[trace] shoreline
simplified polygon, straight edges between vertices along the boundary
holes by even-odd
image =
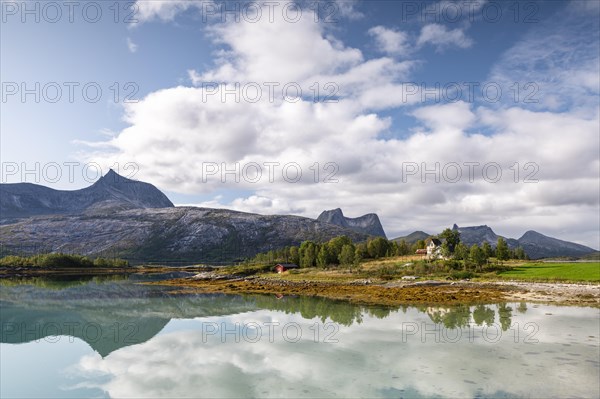
[[[82,268],[78,267],[70,268],[46,268],[29,266],[31,267],[0,267],[0,280],[5,278],[50,277],[62,277],[66,276],[77,277],[85,277],[105,275],[153,274],[177,272],[199,272],[207,269],[201,266],[183,267],[155,266],[132,266],[120,268],[118,267],[98,267]]]
[[[173,293],[188,293],[265,294],[279,296],[312,296],[345,301],[359,305],[384,306],[393,306],[417,304],[434,304],[447,305],[510,302],[527,302],[571,306],[587,306],[600,308],[600,284],[580,282],[548,282],[513,280],[485,280],[481,281],[459,280],[385,280],[359,278],[353,279],[349,276],[324,280],[317,278],[299,278],[276,274],[260,274],[248,275],[218,272],[212,268],[203,266],[181,267],[153,266],[138,266],[122,268],[44,268],[33,267],[11,268],[0,268],[0,279],[42,277],[86,277],[116,275],[147,274],[159,274],[177,272],[199,273],[194,276],[141,283],[171,287]]]
[[[600,307],[600,284],[554,283],[547,283],[512,281],[446,281],[426,280],[414,282],[393,281],[389,282],[371,282],[364,280],[357,280],[348,282],[328,281],[275,279],[255,276],[216,275],[212,273],[203,273],[191,278],[183,278],[147,283],[172,287],[176,293],[196,292],[234,294],[269,294],[279,296],[293,295],[298,296],[313,296],[346,301],[357,305],[392,306],[416,304],[442,304],[447,305],[507,302],[534,302],[559,305]]]

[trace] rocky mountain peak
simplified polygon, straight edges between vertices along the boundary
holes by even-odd
[[[319,221],[334,224],[342,227],[349,228],[357,232],[374,236],[386,237],[385,233],[379,219],[378,215],[374,213],[370,213],[356,218],[351,218],[345,217],[341,209],[337,207],[336,209],[323,211],[317,219]]]
[[[140,184],[144,185],[150,183],[146,183],[135,180],[130,179],[123,176],[119,174],[112,169],[108,169],[110,170],[103,176],[98,179],[91,187],[97,186],[110,187],[121,187],[125,184]]]
[[[490,227],[486,225],[463,227],[459,227],[455,223],[451,229],[459,231],[461,236],[461,240],[465,245],[470,246],[474,244],[480,245],[484,242],[487,242],[493,246],[495,246],[499,236],[495,234],[495,233]]]
[[[151,184],[125,178],[111,169],[102,177],[92,185],[83,189],[70,191],[58,190],[35,184],[2,184],[0,192],[0,213],[2,217],[11,218],[20,218],[38,215],[65,214],[81,212],[92,209],[96,211],[109,208],[128,209],[174,207],[173,203],[159,190]]]
[[[521,240],[528,240],[541,238],[545,238],[546,236],[533,230],[528,230],[518,239]]]
[[[119,182],[125,180],[130,180],[120,175],[112,169],[108,169],[110,170],[95,183],[96,184],[100,183],[107,184],[111,184]]]
[[[161,208],[174,206],[170,200],[159,190],[151,184],[135,180],[129,179],[120,175],[111,168],[106,174],[90,187],[83,190],[88,190],[86,194],[91,195],[93,203],[103,202],[111,205],[116,202],[121,207],[125,206],[131,208]]]

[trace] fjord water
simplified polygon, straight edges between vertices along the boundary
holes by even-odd
[[[32,397],[179,397],[279,397],[600,397],[599,338],[599,309],[564,307],[522,303],[445,307],[419,306],[394,309],[360,307],[341,302],[305,297],[210,295],[169,292],[166,287],[139,285],[139,276],[63,281],[40,279],[4,280],[0,288],[0,316],[2,327],[0,350],[1,398]]]

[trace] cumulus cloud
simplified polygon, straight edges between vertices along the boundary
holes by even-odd
[[[419,105],[418,96],[407,98],[405,88],[416,63],[411,60],[399,61],[389,57],[366,59],[362,52],[341,42],[307,11],[297,23],[263,19],[255,23],[216,22],[207,29],[219,52],[213,68],[188,71],[193,85],[168,88],[151,93],[137,103],[125,105],[126,128],[107,143],[115,151],[93,156],[93,160],[109,166],[117,162],[137,162],[140,166],[139,177],[170,191],[205,195],[225,189],[243,190],[252,194],[230,201],[215,198],[205,204],[263,213],[292,213],[315,218],[322,210],[341,206],[350,217],[377,211],[390,237],[418,229],[435,233],[454,222],[460,225],[488,223],[502,235],[519,236],[528,228],[564,238],[577,237],[582,244],[598,245],[598,210],[599,164],[598,107],[577,107],[561,112],[505,104],[476,106],[462,101],[447,104]],[[468,46],[471,42],[462,33],[433,25],[422,30],[421,44]],[[388,109],[400,118],[413,118],[417,122],[409,131],[395,132]],[[593,91],[594,77],[585,75],[583,96],[586,103],[597,101],[598,91]],[[501,57],[510,66],[519,47],[531,48],[531,37]],[[570,87],[566,74],[557,89]],[[598,62],[597,53],[589,53],[589,63]],[[255,180],[256,164],[260,167],[261,179]],[[460,165],[460,178],[455,181],[456,165]],[[557,194],[557,185],[570,195]],[[580,231],[592,232],[583,240]],[[508,67],[499,65],[497,76]]]
[[[312,13],[306,10],[297,22],[291,23],[276,13],[273,23],[264,17],[256,23],[241,22],[237,23],[219,23],[211,26],[209,30],[218,44],[224,45],[228,49],[218,60],[220,66],[203,74],[202,79],[206,81],[233,82],[275,82],[282,84],[293,82],[301,83],[320,74],[334,75],[362,62],[363,56],[360,50],[346,47],[332,37],[327,37],[322,24],[315,23]]]
[[[172,21],[179,15],[191,9],[200,14],[203,22],[210,20],[219,20],[223,21],[229,18],[246,18],[248,20],[259,17],[275,14],[289,14],[291,19],[295,18],[293,10],[298,3],[291,0],[287,0],[280,2],[234,2],[229,5],[223,2],[216,2],[212,0],[136,0],[135,6],[137,22],[143,23],[157,20],[164,22]],[[350,20],[359,20],[365,15],[356,8],[359,0],[335,0],[330,2],[310,3],[310,8],[318,13],[318,17],[324,22],[334,24],[343,19]],[[237,17],[229,11],[237,12]]]
[[[518,43],[503,54],[500,61],[491,71],[490,80],[508,87],[518,82],[520,86],[518,101],[525,107],[541,110],[580,112],[581,116],[592,115],[599,107],[598,92],[600,85],[600,60],[597,49],[600,45],[600,37],[586,32],[598,32],[600,25],[599,19],[591,17],[595,13],[587,5],[595,2],[572,2],[563,10],[559,23],[543,20]],[[598,16],[597,5],[595,15]]]
[[[335,5],[332,9],[330,4],[324,3],[327,8],[327,12],[332,14],[334,18],[338,13],[340,17],[346,18],[350,20],[357,20],[363,18],[364,14],[356,9],[356,6],[359,2],[359,0],[335,0],[334,3]]]
[[[431,23],[433,24],[428,24],[422,27],[417,43],[418,46],[422,46],[428,44],[435,46],[438,51],[454,46],[465,49],[471,47],[473,44],[473,40],[466,35],[463,29],[457,28],[453,29],[449,29],[445,26],[437,23]]]
[[[167,21],[171,21],[179,14],[191,8],[203,9],[201,7],[207,7],[212,2],[209,0],[162,0],[142,1],[138,0],[135,4],[136,12],[136,20],[141,23],[156,20],[165,22]]]
[[[391,55],[407,55],[410,50],[409,38],[407,33],[400,31],[398,31],[381,26],[376,26],[368,30],[368,32],[375,40],[380,50]]]

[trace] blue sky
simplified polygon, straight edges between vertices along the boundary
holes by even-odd
[[[120,2],[118,16],[113,2],[76,2],[72,15],[62,2],[55,9],[43,2],[28,2],[29,14],[21,2],[1,2],[1,150],[3,182],[31,181],[66,190],[86,186],[84,168],[92,180],[97,170],[83,165],[136,165],[134,177],[155,184],[176,203],[229,208],[268,214],[295,214],[316,218],[321,210],[341,207],[348,217],[377,211],[390,237],[420,229],[434,233],[449,225],[489,224],[500,234],[518,237],[528,229],[598,247],[599,211],[598,75],[599,53],[598,2],[526,1],[515,2],[463,1],[422,2],[370,1],[319,2],[319,20],[314,17],[315,2],[296,2],[302,14],[297,22],[290,2],[273,2],[274,20],[268,18],[269,6],[262,2],[154,1]],[[254,103],[241,93],[241,101],[211,93],[211,82],[225,83],[230,90],[261,88],[262,98]],[[286,83],[302,88],[303,99],[289,103],[280,91]],[[335,92],[336,103],[313,102],[315,86],[323,93]],[[50,163],[60,164],[61,179],[49,179],[41,169]],[[290,163],[303,174],[297,182],[282,175],[282,167]],[[85,99],[82,86],[103,91],[96,103]],[[498,181],[482,173],[488,163],[503,173]],[[266,83],[279,84],[274,101],[268,101]],[[263,169],[260,180],[244,174],[257,164]],[[458,165],[463,175],[454,180],[444,172]],[[280,163],[271,182],[265,164]],[[77,162],[71,182],[64,162]],[[478,163],[473,180],[468,178],[468,163]],[[239,21],[222,10],[239,8]],[[38,93],[39,104],[32,93],[21,97],[24,86]],[[480,89],[485,86],[497,100],[486,99]],[[462,87],[461,96],[451,99],[452,88]],[[56,85],[62,88],[62,95],[52,103]],[[69,101],[68,84],[74,85],[73,102]],[[474,98],[468,98],[468,85],[475,85]],[[23,175],[24,168],[34,169],[40,163],[39,171]],[[330,171],[337,182],[322,182]],[[315,163],[319,170],[319,181],[314,183]],[[422,98],[423,84],[429,91],[429,97]],[[415,164],[420,169],[415,176],[409,172]],[[127,93],[138,102],[125,103]],[[435,99],[436,83],[443,91]],[[422,176],[423,169],[434,170],[438,171]],[[98,4],[102,12],[94,23]],[[221,176],[226,167],[235,172]],[[135,169],[121,170],[127,176]]]

